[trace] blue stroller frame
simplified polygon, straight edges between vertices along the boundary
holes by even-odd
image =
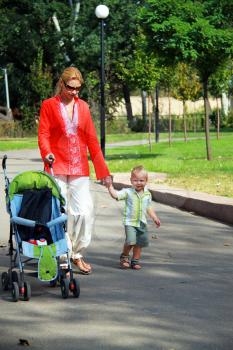
[[[27,171],[19,174],[10,182],[6,174],[6,164],[7,156],[5,155],[2,160],[2,164],[5,180],[6,208],[10,216],[10,229],[9,246],[10,266],[7,272],[3,272],[1,278],[2,286],[3,290],[10,290],[13,302],[21,299],[27,301],[31,298],[31,286],[25,279],[24,267],[32,260],[37,261],[38,271],[38,277],[40,281],[49,282],[50,286],[55,286],[59,282],[60,284],[62,297],[67,299],[70,290],[75,298],[79,297],[80,291],[79,280],[73,275],[68,250],[67,241],[65,235],[65,230],[67,218],[64,208],[65,201],[60,192],[60,189],[54,178],[44,171]],[[42,222],[38,221],[38,216],[41,210],[36,213],[36,217],[30,218],[19,216],[23,208],[23,204],[27,195],[37,196],[39,192],[43,199],[45,193],[51,197],[51,213],[47,212],[50,221]],[[61,261],[61,255],[66,261],[65,268]],[[33,234],[33,238],[27,233],[29,231]],[[22,230],[27,230],[23,233],[22,235]]]

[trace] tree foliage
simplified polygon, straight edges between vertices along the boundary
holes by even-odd
[[[118,75],[122,80],[127,81],[130,86],[139,88],[144,91],[151,92],[155,89],[156,83],[158,82],[160,75],[160,71],[161,69],[159,63],[158,58],[153,52],[147,53],[145,45],[145,37],[142,33],[138,33],[138,35],[135,39],[136,44],[132,53],[132,60],[124,59],[118,62]]]
[[[173,67],[179,62],[185,62],[194,66],[198,71],[203,84],[227,61],[232,51],[233,34],[232,30],[233,18],[232,4],[228,1],[208,0],[197,1],[191,0],[130,0],[126,2],[119,0],[106,0],[105,3],[110,9],[109,17],[105,20],[105,42],[106,98],[107,107],[108,111],[113,111],[119,101],[123,98],[125,89],[131,90],[142,89],[149,91],[153,89],[158,79],[163,80],[162,76],[165,68]],[[70,5],[76,1],[52,0],[0,0],[1,19],[0,24],[0,61],[1,67],[7,68],[8,72],[11,106],[15,107],[27,106],[31,107],[38,106],[41,100],[51,95],[51,90],[62,70],[68,65],[75,65],[82,71],[85,81],[85,85],[81,96],[89,101],[92,107],[97,110],[99,95],[100,45],[100,28],[99,21],[95,15],[95,8],[100,3],[96,0],[80,1],[80,12],[74,18],[74,9]],[[56,30],[53,20],[54,13],[58,19],[61,31]],[[3,88],[0,92],[0,103],[4,104]]]
[[[156,51],[164,60],[168,65],[174,62],[186,62],[192,64],[198,71],[203,87],[203,91],[205,106],[205,119],[206,139],[207,159],[212,159],[209,137],[209,120],[207,107],[208,103],[208,83],[209,79],[229,58],[233,52],[233,31],[231,27],[233,17],[232,13],[226,13],[227,5],[225,1],[217,3],[213,0],[194,1],[190,0],[185,1],[181,0],[148,0],[147,5],[141,9],[139,16],[140,20],[148,39],[148,51]],[[212,10],[216,4],[218,12]]]
[[[15,1],[11,0],[9,1],[1,1],[0,6],[0,10],[2,14],[0,24],[0,57],[1,67],[8,67],[8,73],[11,101],[12,106],[17,107],[23,104],[28,105],[33,105],[34,92],[30,93],[30,90],[33,90],[30,77],[32,64],[36,59],[41,50],[44,57],[44,64],[50,68],[55,80],[57,70],[61,68],[64,64],[63,54],[62,49],[59,44],[59,34],[55,31],[52,17],[55,11],[60,14],[64,21],[67,21],[65,15],[70,8],[61,1],[27,1],[29,0]]]
[[[172,93],[175,98],[184,102],[188,101],[189,100],[194,101],[198,99],[199,98],[201,94],[202,88],[197,72],[192,66],[185,64],[187,63],[180,62],[179,64],[178,62],[176,69],[175,68],[174,81],[175,81],[173,85]]]

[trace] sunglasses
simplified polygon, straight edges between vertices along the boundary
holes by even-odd
[[[71,91],[75,91],[79,92],[81,88],[81,86],[75,87],[73,87],[69,85],[64,82],[63,82],[66,89]]]

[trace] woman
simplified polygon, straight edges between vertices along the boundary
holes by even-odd
[[[78,69],[74,67],[69,67],[65,69],[57,83],[55,96],[51,98],[44,100],[41,107],[38,137],[39,146],[42,158],[45,163],[47,172],[49,172],[49,164],[53,162],[53,171],[63,195],[66,199],[66,206],[68,217],[68,234],[67,236],[68,244],[71,254],[72,261],[82,272],[87,274],[91,272],[91,265],[84,261],[83,257],[83,253],[90,243],[94,220],[93,203],[90,192],[89,185],[89,170],[87,150],[88,150],[95,169],[97,179],[102,180],[107,188],[112,182],[110,174],[103,157],[96,134],[95,129],[87,103],[77,96],[83,82],[82,75]]]

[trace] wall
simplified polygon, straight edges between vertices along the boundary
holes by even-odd
[[[203,99],[201,99],[195,102],[187,101],[186,106],[187,104],[187,112],[190,113],[204,111],[204,104]],[[131,96],[131,102],[133,111],[133,115],[142,115],[142,106],[141,97],[139,96]],[[177,100],[173,98],[171,98],[171,114],[176,115],[182,115],[183,113],[183,107],[182,102]],[[168,115],[168,98],[166,97],[161,97],[159,100],[159,107],[160,115]],[[117,115],[126,115],[125,105],[123,101],[119,106],[117,110]],[[210,99],[209,101],[212,109],[215,108],[217,104],[215,99]],[[221,101],[219,98],[219,106],[221,106]]]

